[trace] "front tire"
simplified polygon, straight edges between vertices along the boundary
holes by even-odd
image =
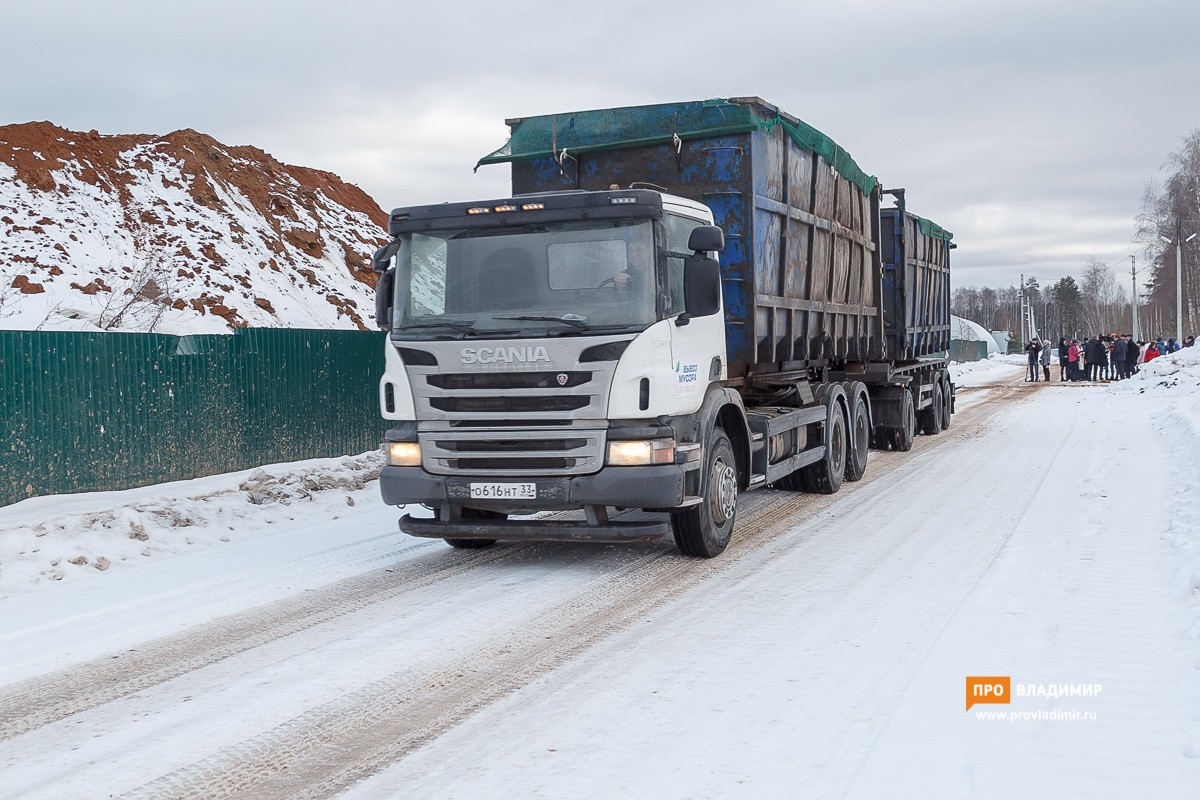
[[[736,465],[733,449],[727,434],[721,428],[716,428],[710,440],[706,462],[707,488],[703,502],[695,506],[671,512],[671,527],[678,549],[685,555],[707,558],[715,557],[725,550],[731,538],[736,516],[738,485]]]

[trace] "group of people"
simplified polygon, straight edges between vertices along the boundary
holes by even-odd
[[[1132,334],[1113,334],[1081,339],[1060,338],[1057,354],[1060,368],[1060,381],[1105,381],[1126,379],[1137,372],[1139,364],[1148,362],[1159,356],[1194,345],[1194,337],[1189,334],[1180,345],[1172,336],[1165,341],[1161,336],[1148,343],[1135,341]],[[1027,382],[1049,381],[1052,352],[1050,341],[1033,338],[1025,346],[1029,368]]]

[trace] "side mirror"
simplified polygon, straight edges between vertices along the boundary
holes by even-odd
[[[376,284],[376,303],[375,316],[378,327],[384,330],[390,330],[392,323],[393,299],[395,275],[395,269],[389,269],[380,275]]]
[[[676,324],[686,324],[687,319],[715,314],[720,310],[721,294],[720,266],[716,259],[701,255],[695,254],[685,259],[684,270],[684,299],[685,313]],[[696,231],[703,229],[696,229],[692,235],[694,239]]]
[[[724,237],[722,229],[716,226],[707,225],[694,228],[691,232],[689,238],[688,248],[694,252],[718,252],[724,250]]]
[[[398,251],[401,245],[401,239],[394,239],[386,245],[378,249],[375,253],[372,259],[372,266],[374,272],[382,274],[387,272],[390,266],[391,260]]]

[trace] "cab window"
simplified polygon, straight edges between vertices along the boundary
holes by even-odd
[[[707,223],[703,221],[674,214],[668,213],[664,215],[664,226],[666,237],[667,262],[665,303],[667,316],[672,316],[684,312],[684,295],[683,282],[684,260],[692,254],[687,245],[692,230]]]

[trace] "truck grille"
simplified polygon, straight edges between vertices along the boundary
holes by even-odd
[[[463,373],[443,375],[429,375],[426,380],[430,385],[443,390],[473,390],[569,388],[581,385],[591,380],[593,374],[589,371],[578,371],[574,372],[559,372]]]
[[[561,430],[481,431],[457,430],[420,433],[425,470],[439,474],[485,473],[500,476],[544,474],[549,470],[559,474],[584,474],[597,471],[601,467],[605,437],[603,430]]]
[[[587,396],[551,396],[491,396],[434,397],[429,400],[431,407],[445,412],[474,413],[496,413],[515,412],[519,413],[565,411],[573,411],[588,406],[592,399]]]

